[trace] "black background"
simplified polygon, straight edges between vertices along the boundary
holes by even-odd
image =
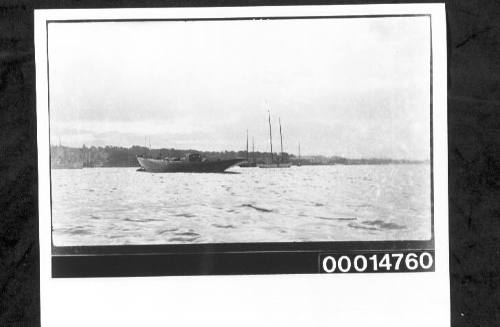
[[[500,322],[499,266],[500,176],[500,161],[497,154],[500,144],[500,12],[496,1],[463,0],[459,1],[447,1],[448,73],[448,102],[450,245],[451,317],[452,326],[498,326]],[[36,125],[34,46],[33,41],[33,8],[71,8],[203,6],[270,5],[270,1],[53,1],[0,1],[0,326],[38,326],[40,314],[39,304],[39,282]],[[367,3],[359,1],[274,1],[272,5],[315,4],[344,4]],[[370,3],[400,3],[400,1],[370,1]]]

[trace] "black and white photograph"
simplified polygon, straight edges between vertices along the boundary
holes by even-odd
[[[52,22],[48,24],[48,66],[52,217],[53,246],[267,242],[368,241],[383,240],[430,240],[432,236],[431,125],[430,75],[431,69],[430,16],[407,16],[343,18],[206,20],[198,21]]]
[[[401,317],[416,304],[433,315],[438,306],[446,306],[447,255],[442,250],[447,246],[446,59],[444,40],[444,13],[439,5],[371,6],[319,6],[38,11],[35,21],[37,60],[37,100],[42,288],[47,288],[48,321],[64,321],[60,306],[67,315],[74,310],[60,299],[72,297],[71,307],[89,297],[83,295],[98,286],[109,294],[96,302],[113,301],[112,307],[128,306],[126,291],[135,299],[147,297],[152,300],[139,305],[153,322],[161,290],[178,290],[189,280],[206,289],[200,278],[212,278],[212,287],[233,293],[223,281],[231,281],[251,293],[275,283],[282,295],[293,291],[291,276],[305,281],[311,273],[319,276],[310,285],[328,284],[319,293],[335,289],[347,310],[335,321],[339,322],[362,306],[378,312],[383,303],[374,304],[374,297],[384,287],[397,302]],[[363,301],[346,289],[366,290]],[[279,307],[298,305],[285,300]]]

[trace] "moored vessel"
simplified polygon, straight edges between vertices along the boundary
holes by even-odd
[[[235,165],[246,160],[240,158],[232,159],[223,159],[210,160],[201,157],[200,153],[192,153],[183,158],[174,158],[154,159],[141,156],[137,156],[137,159],[142,169],[147,172],[163,173],[170,172],[184,172],[207,173],[221,173]]]
[[[270,113],[268,109],[269,136],[270,142],[270,149],[271,161],[267,163],[259,164],[258,167],[261,168],[288,168],[292,167],[290,162],[286,162],[282,159],[284,159],[283,150],[283,141],[282,137],[281,122],[279,118],[280,133],[280,137],[281,149],[280,157],[275,161],[273,160],[272,139],[272,130],[271,128]]]
[[[252,167],[256,167],[255,155],[254,146],[254,140],[252,136],[252,153],[253,161],[250,161],[249,158],[249,152],[248,135],[248,131],[247,129],[246,147],[246,161],[239,164],[239,167],[246,168]]]

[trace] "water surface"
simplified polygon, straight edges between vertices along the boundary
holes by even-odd
[[[428,164],[413,165],[305,166],[285,169],[233,168],[224,174],[170,173],[159,174],[139,172],[134,168],[105,168],[59,169],[52,170],[52,208],[53,238],[55,246],[87,245],[209,243],[245,242],[371,241],[376,240],[422,240],[431,238],[430,169]]]

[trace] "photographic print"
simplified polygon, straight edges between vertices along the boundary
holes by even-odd
[[[445,14],[443,5],[358,5],[354,6],[285,6],[269,7],[42,10],[35,12],[40,253],[42,324],[49,326],[112,326],[163,325],[168,311],[168,322],[175,325],[214,324],[232,327],[236,321],[244,325],[303,326],[316,325],[367,326],[444,325],[448,318],[447,159]]]
[[[431,122],[431,17],[423,15],[396,16],[214,19],[210,20],[58,21],[48,23],[48,67],[52,216],[53,246],[218,243],[428,240],[432,237]]]
[[[436,167],[443,167],[443,111],[441,102],[442,87],[436,79],[445,65],[437,56],[432,14],[425,10],[385,10],[383,6],[339,7],[305,7],[213,9],[47,11],[40,25],[38,53],[39,144],[42,179],[43,226],[49,223],[52,277],[146,276],[216,274],[335,273],[435,271],[435,228],[436,204]]]

